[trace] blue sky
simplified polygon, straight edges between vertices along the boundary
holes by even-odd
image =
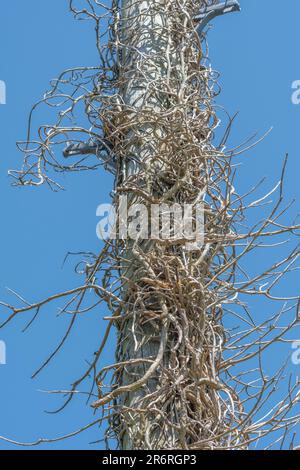
[[[0,77],[7,84],[7,105],[0,105],[0,193],[1,197],[0,298],[6,301],[10,298],[5,288],[10,286],[32,302],[56,292],[70,288],[79,282],[73,272],[72,262],[68,262],[62,270],[62,263],[67,251],[99,251],[99,243],[95,233],[97,204],[107,200],[113,180],[101,169],[97,172],[71,175],[62,180],[66,191],[54,193],[45,188],[36,189],[11,187],[7,171],[20,165],[22,156],[16,148],[15,141],[25,139],[27,119],[31,105],[40,98],[51,80],[64,69],[80,65],[97,65],[97,57],[94,47],[94,31],[88,22],[76,22],[68,11],[66,0],[54,0],[50,2],[16,0],[2,3],[0,9],[0,46],[1,50]],[[300,78],[300,67],[297,48],[299,26],[300,4],[298,0],[287,0],[284,6],[272,0],[241,0],[242,13],[216,19],[209,35],[212,66],[222,74],[220,80],[223,90],[218,102],[232,114],[240,111],[230,141],[233,147],[245,140],[256,131],[262,134],[273,125],[273,131],[259,146],[241,158],[237,186],[242,193],[264,176],[268,177],[268,189],[277,181],[285,153],[289,153],[286,190],[287,199],[296,198],[295,213],[299,204],[299,175],[300,107],[291,103],[292,82]],[[84,399],[77,399],[60,415],[45,414],[43,410],[53,410],[60,402],[59,398],[37,391],[66,388],[83,371],[87,361],[96,350],[104,327],[103,317],[107,313],[104,307],[90,316],[84,316],[74,334],[56,360],[35,381],[29,378],[58,342],[66,326],[66,318],[56,318],[57,304],[43,309],[37,321],[27,333],[20,332],[30,317],[21,317],[0,332],[0,339],[7,344],[7,366],[0,366],[0,435],[23,441],[34,441],[40,437],[55,437],[72,431],[86,424],[93,419],[91,409],[85,405]],[[101,439],[101,432],[95,427],[74,439],[40,448],[79,449],[90,448],[89,443]],[[272,361],[278,362],[289,357],[291,350],[289,344],[277,349],[266,365],[272,368]],[[299,292],[299,283],[294,276],[286,288],[294,294]],[[114,346],[111,341],[105,352],[104,362],[112,358]],[[46,110],[40,112],[37,124],[46,123],[49,116]],[[0,441],[0,450],[14,447]],[[252,260],[254,266],[265,261],[257,258]],[[291,370],[297,374],[297,366],[291,366]]]

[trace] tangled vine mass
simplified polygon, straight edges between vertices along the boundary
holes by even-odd
[[[70,8],[76,18],[94,21],[99,65],[94,67],[79,67],[63,72],[40,101],[58,110],[56,123],[41,127],[35,140],[31,136],[31,122],[26,142],[18,144],[24,153],[24,167],[19,171],[10,171],[16,185],[38,186],[45,184],[56,190],[60,188],[59,173],[98,169],[102,166],[115,168],[115,185],[111,196],[116,207],[121,196],[126,195],[130,204],[204,204],[205,242],[193,250],[186,250],[182,239],[107,239],[100,254],[85,257],[85,280],[79,287],[55,295],[35,304],[5,305],[10,311],[3,325],[28,311],[38,312],[53,300],[61,299],[66,303],[61,312],[72,313],[70,327],[57,351],[71,332],[76,316],[106,303],[111,312],[102,342],[88,369],[73,383],[63,407],[69,403],[81,386],[92,375],[98,396],[91,405],[99,415],[88,427],[107,422],[106,443],[124,449],[247,449],[264,446],[293,448],[297,446],[294,428],[300,418],[297,409],[300,398],[298,379],[286,378],[284,366],[271,376],[264,374],[264,358],[269,348],[289,340],[289,333],[299,322],[299,295],[281,296],[284,278],[295,270],[299,252],[296,240],[299,234],[299,224],[285,224],[287,208],[283,196],[286,161],[278,184],[263,196],[255,196],[257,186],[242,196],[235,190],[236,160],[238,155],[253,148],[257,143],[251,141],[232,149],[226,148],[232,123],[230,118],[220,143],[216,143],[216,129],[220,125],[215,99],[219,92],[218,75],[210,66],[206,35],[197,33],[195,18],[200,8],[219,2],[183,0],[126,0],[120,1],[70,0]],[[250,274],[246,267],[263,249],[272,251],[273,263],[261,272]],[[110,365],[102,363],[102,352],[113,328],[117,331],[116,362]],[[67,156],[63,151],[66,145],[83,143],[90,140],[100,148],[95,153]],[[287,237],[291,248],[278,260],[282,244]],[[248,214],[256,212],[258,217],[250,228],[247,223]],[[93,294],[89,309],[83,306],[91,290]]]

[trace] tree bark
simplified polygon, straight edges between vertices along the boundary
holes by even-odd
[[[143,114],[146,109],[148,113],[160,113],[160,104],[157,93],[148,90],[149,82],[157,82],[167,72],[163,59],[167,44],[167,40],[165,28],[167,21],[166,0],[122,0],[122,36],[123,40],[122,57],[122,78],[124,82],[124,86],[121,92],[126,108],[130,110],[128,118],[135,124],[128,130],[127,139],[130,144],[128,148],[128,159],[123,167],[122,182],[123,188],[132,181],[142,189],[147,188],[147,178],[141,169],[141,165],[151,165],[151,160],[157,149],[154,134],[155,126],[152,122],[146,123]],[[128,393],[122,398],[121,405],[126,408],[133,410],[137,408],[145,395],[154,392],[159,385],[155,371],[164,357],[164,340],[157,326],[150,323],[142,324],[141,319],[137,319],[138,330],[136,330],[132,319],[128,319],[119,338],[118,360],[129,360],[143,358],[155,359],[155,363],[149,368],[148,363],[142,363],[136,366],[125,369],[121,379],[121,387],[139,380],[143,381],[143,385]],[[130,281],[124,288],[124,297],[128,297],[128,291],[140,277],[148,275],[148,267],[144,268],[137,252],[150,252],[154,242],[142,240],[137,243],[127,240],[126,245],[125,258],[128,262],[123,276]],[[120,440],[123,450],[131,449],[140,441],[147,447],[145,437],[151,423],[142,423],[135,411],[129,411],[121,414],[121,425],[122,431]],[[150,309],[156,309],[160,301],[155,293],[149,301]],[[127,192],[129,206],[139,201],[134,195]],[[166,446],[165,438],[159,437],[160,442],[156,444],[162,448]],[[162,165],[157,165],[158,171],[162,171]],[[172,439],[169,435],[167,440]]]

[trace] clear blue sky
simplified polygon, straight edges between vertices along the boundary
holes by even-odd
[[[94,32],[88,22],[76,22],[68,12],[67,0],[54,0],[50,2],[13,0],[13,2],[2,2],[0,9],[0,44],[1,50],[0,79],[7,83],[7,104],[0,106],[0,150],[1,237],[0,250],[0,299],[9,300],[5,287],[13,288],[32,302],[59,291],[69,288],[80,282],[73,274],[71,261],[61,268],[66,252],[84,250],[97,251],[100,246],[95,234],[97,204],[107,201],[113,180],[103,171],[68,176],[63,182],[66,192],[53,193],[46,189],[17,189],[11,187],[7,171],[20,165],[22,156],[17,150],[14,142],[24,139],[28,114],[31,106],[48,88],[49,80],[58,75],[61,70],[78,65],[97,65],[97,58],[94,46]],[[285,153],[289,152],[290,158],[287,174],[286,199],[296,198],[295,212],[299,206],[299,161],[300,107],[291,104],[291,83],[300,78],[300,66],[297,47],[299,27],[300,3],[296,0],[288,0],[283,4],[269,0],[241,0],[243,12],[216,19],[210,34],[210,55],[214,68],[220,71],[223,91],[218,100],[230,113],[240,112],[231,139],[232,145],[239,144],[256,131],[263,133],[272,125],[275,129],[262,144],[242,158],[238,182],[239,191],[243,192],[263,176],[269,176],[268,189],[277,180]],[[101,319],[106,313],[104,306],[92,315],[83,317],[73,337],[53,363],[35,381],[29,378],[62,336],[66,321],[63,317],[55,318],[57,305],[43,309],[38,320],[29,332],[22,335],[21,331],[29,317],[20,318],[0,332],[0,339],[7,343],[7,366],[0,366],[0,435],[23,441],[33,441],[40,437],[55,437],[77,429],[92,419],[91,409],[85,406],[84,400],[78,399],[60,415],[45,414],[43,410],[52,410],[61,400],[37,391],[66,388],[80,374],[96,349],[104,327]],[[101,438],[101,432],[95,428],[71,440],[41,448],[80,449],[89,448],[89,442]],[[277,349],[266,365],[271,368],[291,354],[290,345]],[[288,292],[299,293],[299,285],[293,277],[287,287]],[[111,342],[106,351],[104,360],[112,359],[114,346]],[[49,115],[45,109],[39,115],[39,123],[47,123]],[[0,450],[14,447],[0,441]],[[264,260],[256,258],[252,261],[255,266]],[[297,367],[290,365],[291,372],[298,373]]]

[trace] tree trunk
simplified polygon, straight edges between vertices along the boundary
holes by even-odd
[[[208,270],[213,256],[222,259],[223,247],[216,242],[197,246],[187,251],[186,239],[147,240],[143,233],[138,241],[129,241],[125,232],[120,249],[120,259],[123,300],[123,314],[119,326],[119,338],[117,352],[118,367],[115,376],[115,405],[119,411],[118,418],[114,425],[120,447],[124,449],[201,449],[220,448],[227,442],[230,426],[234,427],[235,414],[228,414],[229,405],[220,397],[219,369],[224,341],[221,310],[215,289],[206,289],[206,283],[214,274]],[[134,203],[146,205],[149,213],[155,203],[170,205],[197,205],[208,192],[207,220],[212,234],[222,236],[223,226],[218,223],[217,211],[223,212],[223,200],[217,208],[214,192],[220,190],[211,179],[216,167],[222,176],[225,172],[220,161],[215,168],[215,151],[210,142],[213,128],[217,122],[211,104],[212,91],[209,72],[201,63],[202,54],[200,41],[193,22],[194,15],[202,4],[188,0],[179,3],[175,0],[151,0],[145,1],[123,0],[121,22],[120,101],[117,127],[122,130],[117,154],[122,166],[117,188],[118,198],[127,194],[129,208]],[[161,235],[165,228],[161,223],[159,230]],[[229,397],[230,404],[236,399]],[[151,212],[151,222],[155,214]]]

